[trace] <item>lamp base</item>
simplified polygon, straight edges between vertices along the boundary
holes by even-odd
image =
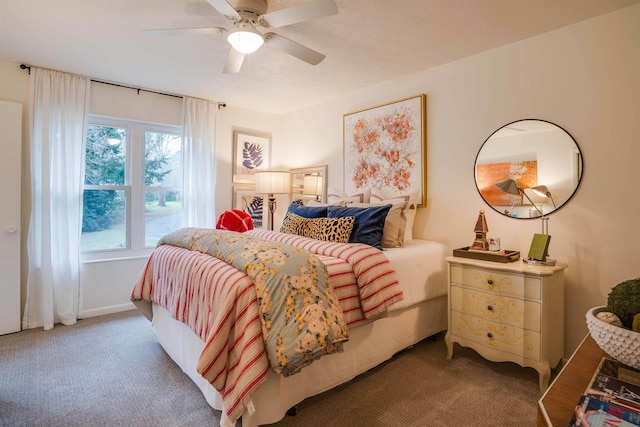
[[[529,258],[526,258],[522,260],[530,266],[555,266],[557,262],[557,260],[550,258],[546,258],[546,260],[544,261],[537,260]]]

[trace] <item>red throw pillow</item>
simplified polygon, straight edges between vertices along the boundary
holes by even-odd
[[[252,220],[249,214],[243,211],[239,210],[227,210],[221,215],[216,225],[216,229],[228,230],[231,231],[244,232],[250,230],[254,228]]]

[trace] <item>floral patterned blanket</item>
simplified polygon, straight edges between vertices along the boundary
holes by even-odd
[[[343,342],[349,340],[340,305],[329,283],[329,275],[326,268],[317,256],[305,250],[285,244],[240,233],[221,230],[194,228],[184,228],[165,236],[159,241],[158,245],[168,244],[209,254],[245,273],[254,283],[258,301],[258,307],[268,359],[273,370],[286,376],[294,374],[323,355],[341,351]]]

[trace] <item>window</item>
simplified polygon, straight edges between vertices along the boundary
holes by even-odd
[[[161,236],[181,227],[182,215],[181,191],[182,187],[182,152],[181,131],[180,127],[94,116],[90,116],[86,137],[85,176],[81,246],[82,252],[97,252],[125,250],[137,251],[153,247]]]

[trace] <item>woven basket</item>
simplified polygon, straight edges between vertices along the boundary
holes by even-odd
[[[640,333],[604,322],[596,317],[599,312],[608,311],[607,307],[594,307],[589,310],[586,315],[586,322],[591,335],[594,340],[600,347],[604,351],[610,356],[619,361],[629,366],[640,369]]]

